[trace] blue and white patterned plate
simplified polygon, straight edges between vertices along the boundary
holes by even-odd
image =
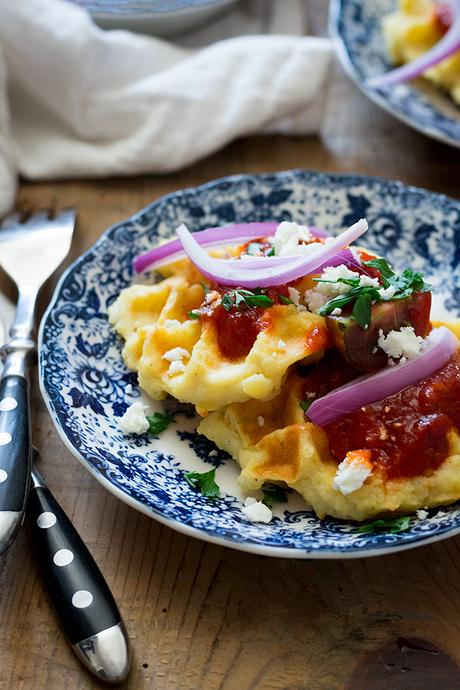
[[[396,0],[332,0],[330,14],[330,33],[334,40],[338,55],[346,71],[364,93],[373,101],[394,116],[413,128],[433,138],[460,148],[460,108],[448,96],[425,80],[420,79],[413,82],[380,89],[370,88],[366,82],[368,78],[382,74],[392,68],[385,46],[381,26],[382,18],[396,7]]]
[[[357,526],[333,519],[320,520],[307,510],[301,498],[292,493],[288,504],[278,504],[272,524],[249,524],[241,511],[242,496],[237,483],[238,469],[235,462],[194,430],[196,422],[189,409],[172,401],[162,405],[178,411],[177,422],[158,438],[123,436],[116,422],[130,403],[140,395],[135,376],[126,369],[121,356],[122,343],[107,323],[107,308],[121,290],[132,282],[132,259],[168,235],[183,221],[194,231],[237,221],[293,219],[335,232],[365,215],[371,225],[363,243],[389,259],[397,267],[408,265],[424,271],[437,290],[435,310],[438,316],[460,317],[460,202],[395,182],[362,176],[332,175],[298,170],[258,176],[247,175],[233,176],[163,197],[134,216],[111,228],[88,252],[76,261],[62,277],[42,322],[40,332],[40,373],[41,389],[59,433],[67,447],[104,486],[128,504],[186,534],[228,546],[271,556],[328,558],[368,556],[418,545],[460,532],[460,505],[432,511],[427,519],[412,518],[409,530],[398,534],[359,533]],[[197,493],[184,481],[184,470],[204,470],[216,467],[216,477],[224,495],[222,499],[214,502]],[[128,383],[134,388],[132,394],[125,391]]]

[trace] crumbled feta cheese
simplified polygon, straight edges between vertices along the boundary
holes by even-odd
[[[177,347],[166,352],[162,355],[162,359],[164,359],[171,362],[180,361],[184,358],[189,358],[190,356],[189,352],[183,348]]]
[[[372,287],[376,287],[378,288],[380,284],[378,278],[371,278],[370,276],[364,275],[360,275],[360,286]]]
[[[259,415],[257,418],[257,422],[260,427],[264,426],[265,422],[265,421],[264,417]]]
[[[284,221],[278,225],[275,234],[271,240],[276,256],[289,256],[302,254],[313,250],[316,251],[320,245],[316,242],[310,244],[314,238],[307,227],[299,225],[294,222]]]
[[[384,300],[390,300],[394,296],[396,292],[396,288],[390,285],[388,288],[381,288],[378,290],[379,294],[383,301]]]
[[[281,349],[285,349],[286,347],[286,342],[281,339],[278,342],[278,348]]]
[[[218,455],[218,451],[215,449],[211,451],[210,451],[208,455],[208,457],[214,457]]]
[[[345,459],[340,463],[333,481],[333,488],[339,491],[345,496],[361,488],[364,482],[372,473],[372,465],[369,459],[364,455],[363,451],[351,451],[346,454]]]
[[[242,511],[246,517],[250,522],[269,523],[273,517],[272,512],[265,504],[252,497],[246,497]]]
[[[377,279],[372,279],[368,276],[364,276],[350,269],[346,265],[342,264],[334,267],[326,267],[320,276],[321,280],[331,281],[333,282],[320,282],[313,288],[305,292],[304,299],[309,308],[313,313],[317,313],[324,304],[335,297],[348,293],[353,287],[341,282],[337,282],[340,278],[349,279],[359,279],[361,285],[370,285],[378,287],[379,284]]]
[[[215,301],[220,299],[220,293],[215,290],[208,292],[205,296],[205,301],[208,305]]]
[[[182,361],[178,360],[171,362],[171,363],[166,374],[171,377],[179,373],[183,373],[185,370],[185,366]]]
[[[419,355],[426,345],[425,339],[416,335],[413,326],[404,326],[399,331],[391,330],[385,336],[382,329],[379,330],[379,337],[377,343],[379,347],[387,354],[389,358],[388,362],[391,367],[390,359],[394,362],[395,359],[404,358],[404,361],[413,359]]]
[[[292,287],[288,287],[288,293],[289,297],[298,311],[300,312],[302,311],[306,311],[306,307],[302,304],[300,302],[300,297],[301,297],[300,293],[296,288]]]
[[[149,423],[146,417],[145,412],[146,407],[141,401],[136,401],[129,406],[122,417],[119,419],[118,423],[121,430],[126,434],[144,434],[149,428]]]
[[[340,316],[342,313],[342,309],[337,307],[331,313],[332,316]]]
[[[428,516],[429,515],[427,511],[423,509],[420,509],[416,511],[416,513],[417,517],[422,520],[422,519],[426,519]]]

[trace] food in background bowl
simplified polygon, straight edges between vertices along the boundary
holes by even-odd
[[[404,67],[372,80],[373,86],[383,86],[411,79],[422,74],[426,78],[450,94],[453,100],[460,105],[460,2],[456,0],[449,2],[441,2],[430,0],[399,0],[399,8],[383,19],[383,30],[387,48],[393,62],[397,65],[407,65]]]
[[[134,261],[137,272],[156,269],[157,283],[132,286],[123,290],[108,312],[111,322],[126,341],[123,356],[128,366],[138,372],[140,385],[156,400],[170,394],[180,401],[193,404],[203,418],[197,430],[232,455],[242,468],[240,482],[248,493],[254,493],[268,483],[297,490],[321,518],[325,515],[357,520],[451,503],[460,497],[460,343],[451,329],[430,322],[431,288],[420,273],[408,267],[398,275],[385,260],[351,244],[367,231],[367,221],[361,220],[336,237],[290,222],[244,224],[190,234],[184,225],[177,229],[178,239],[156,248]],[[141,408],[129,413],[128,433],[146,431]],[[246,507],[249,519],[264,521],[270,518],[253,497]]]

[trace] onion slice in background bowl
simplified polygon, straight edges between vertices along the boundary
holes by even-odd
[[[427,345],[420,355],[413,359],[392,367],[387,367],[374,374],[362,376],[314,401],[309,408],[307,412],[308,417],[316,424],[322,426],[356,410],[365,405],[379,401],[423,380],[437,371],[448,361],[460,346],[460,342],[454,334],[444,326],[433,329],[426,339]]]
[[[441,62],[460,50],[460,0],[450,0],[449,4],[452,10],[453,16],[453,20],[451,25],[444,37],[431,49],[419,57],[402,66],[392,70],[382,75],[368,79],[367,84],[370,88],[378,89],[408,81],[420,76],[427,70]]]
[[[279,223],[272,221],[254,222],[228,225],[211,228],[192,234],[200,246],[217,246],[234,242],[243,243],[256,238],[273,236]],[[184,253],[181,243],[177,239],[162,244],[135,258],[133,264],[136,273],[141,273],[149,268],[154,269],[170,262],[176,258],[184,257]],[[324,230],[311,226],[305,226],[316,238],[327,238],[327,234]],[[294,257],[283,257],[289,259]]]
[[[289,263],[283,266],[275,265],[269,256],[262,258],[263,265],[255,270],[246,267],[247,261],[227,261],[211,257],[200,246],[184,224],[178,227],[176,232],[184,250],[190,260],[203,275],[217,284],[252,288],[257,287],[262,288],[282,285],[293,281],[306,275],[318,272],[336,255],[368,230],[367,220],[362,219],[334,238],[330,238],[323,244],[318,243],[316,250],[306,255],[290,257],[284,257]]]

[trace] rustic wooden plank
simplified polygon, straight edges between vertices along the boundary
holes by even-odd
[[[460,625],[458,611],[460,580],[460,538],[398,555],[357,561],[296,562],[258,557],[189,539],[128,508],[103,489],[61,445],[35,385],[33,403],[35,441],[43,453],[42,471],[97,559],[121,607],[134,648],[133,673],[124,687],[131,689],[238,690],[244,689],[345,690],[358,663],[368,669],[379,660],[365,655],[388,644],[395,653],[397,638],[421,638],[445,651],[453,659],[452,674],[460,660]],[[31,184],[22,183],[18,204],[24,208],[76,206],[80,215],[70,261],[90,246],[103,230],[165,193],[231,173],[273,171],[298,167],[382,175],[460,197],[457,153],[408,129],[367,101],[336,66],[328,95],[328,107],[321,136],[300,138],[262,137],[242,140],[179,173],[157,177]],[[0,689],[79,690],[102,687],[85,673],[67,646],[57,628],[24,531],[0,564],[0,642],[2,653]],[[414,689],[412,670],[402,672],[397,687]],[[316,0],[314,20],[322,21],[325,3]],[[0,288],[12,300],[15,292],[3,277]],[[42,307],[52,294],[50,285],[43,295]],[[382,687],[394,690],[394,676]],[[406,655],[403,662],[410,667],[413,657]],[[458,678],[444,687],[458,687]],[[425,674],[433,689],[436,682]],[[440,672],[433,661],[433,674]]]

